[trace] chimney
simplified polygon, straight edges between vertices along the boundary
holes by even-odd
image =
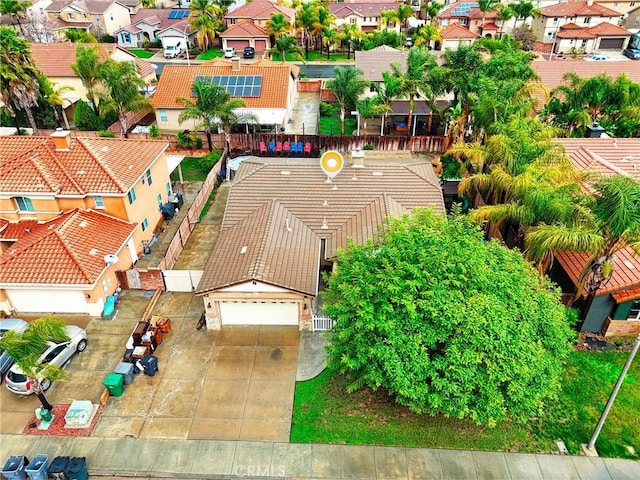
[[[364,151],[360,148],[359,147],[351,151],[352,164],[352,168],[364,168],[364,159],[365,155]]]
[[[241,71],[240,70],[240,59],[238,56],[234,56],[231,60],[232,66],[232,71],[237,72]]]
[[[593,6],[593,0],[587,0],[587,5],[589,6]]]
[[[605,129],[604,128],[600,126],[598,122],[593,122],[593,124],[590,124],[586,126],[586,133],[585,137],[588,138],[601,138],[604,133],[605,133]]]
[[[57,128],[55,132],[50,135],[54,141],[55,149],[58,151],[69,151],[71,142],[70,131],[61,129],[62,128]]]

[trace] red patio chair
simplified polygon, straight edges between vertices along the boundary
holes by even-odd
[[[311,151],[311,146],[310,142],[305,142],[304,147],[304,152],[305,154],[309,153],[310,155]]]
[[[276,153],[282,152],[282,143],[281,141],[277,141],[276,143],[276,147],[275,149]]]
[[[261,141],[259,145],[260,150],[260,154],[267,154],[267,147],[265,143],[265,142]]]
[[[289,141],[285,141],[282,146],[282,149],[283,153],[289,154],[290,152],[291,146]]]

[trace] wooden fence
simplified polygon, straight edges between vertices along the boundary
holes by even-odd
[[[321,80],[302,80],[298,82],[297,89],[298,92],[320,92],[321,88]]]
[[[636,336],[640,334],[640,322],[627,320],[613,320],[608,316],[603,326],[603,330],[605,337],[622,336]]]

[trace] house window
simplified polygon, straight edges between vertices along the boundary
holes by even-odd
[[[166,183],[166,188],[167,196],[170,196],[172,193],[170,181]]]
[[[147,218],[144,218],[143,222],[142,222],[141,226],[143,233],[148,227],[148,222]]]
[[[585,18],[583,23],[585,24],[589,24],[591,20],[591,17],[585,17]]]
[[[230,19],[230,23],[231,25],[235,25],[236,24],[236,20],[237,19],[234,18]]]
[[[635,0],[634,2],[630,2],[630,6],[629,4],[630,7],[634,7],[636,3]]]
[[[74,18],[74,14],[70,12],[68,14],[68,18],[71,20],[75,19]]]
[[[147,169],[145,173],[146,177],[146,178],[148,185],[152,185],[152,181],[153,182],[151,173],[150,169]]]
[[[35,210],[33,206],[32,202],[29,198],[25,197],[15,197],[15,200],[19,211],[22,212],[34,212]]]
[[[586,48],[587,44],[587,40],[585,39],[583,39],[581,43],[581,48]]]
[[[167,110],[163,109],[160,109],[158,110],[160,118],[160,122],[165,123],[169,122],[168,121],[168,119]]]
[[[350,22],[351,24],[355,24],[357,20],[356,18],[350,18]]]
[[[44,15],[44,8],[40,8],[40,14],[43,15]]]
[[[121,39],[122,43],[131,43],[131,37],[129,33],[127,32],[122,32],[121,35]]]
[[[94,196],[95,207],[98,208],[102,209],[105,208],[104,200],[102,196]]]
[[[162,205],[162,198],[161,194],[158,194],[157,197],[157,202],[160,208]]]
[[[98,23],[100,19],[99,15],[95,15],[95,22]]]
[[[110,20],[113,21],[114,19],[114,18],[113,14],[110,14]]]
[[[553,18],[553,25],[557,25],[558,24],[558,20],[560,20],[556,17],[557,18]]]
[[[460,24],[463,25],[468,25],[468,18],[463,18],[460,20]]]
[[[134,188],[132,186],[132,189],[127,193],[129,204],[133,204],[135,202],[136,198],[136,196]]]

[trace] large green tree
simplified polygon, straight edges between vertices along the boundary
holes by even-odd
[[[91,103],[96,114],[98,114],[98,97],[100,93],[100,88],[101,84],[99,71],[101,63],[99,50],[97,46],[85,47],[79,44],[76,49],[76,61],[70,65],[74,72],[81,79],[83,84],[87,91],[86,96]]]
[[[298,45],[296,37],[292,35],[285,35],[276,39],[276,49],[282,55],[281,59],[284,63],[287,55],[291,55],[304,62],[304,55],[303,57],[304,50]]]
[[[189,16],[190,27],[190,31],[194,32],[197,31],[196,40],[199,49],[205,51],[212,45],[215,39],[216,32],[223,28],[222,15],[222,9],[212,0],[192,0],[190,7],[191,12]]]
[[[344,135],[344,122],[347,106],[355,106],[355,103],[369,85],[369,81],[364,78],[361,69],[350,67],[335,67],[335,77],[327,82],[327,87],[334,95],[340,105],[341,135]]]
[[[45,409],[52,411],[52,406],[47,400],[44,392],[52,382],[63,378],[65,372],[62,368],[38,361],[40,357],[46,348],[48,340],[63,341],[68,340],[64,322],[58,318],[51,315],[32,321],[25,332],[8,331],[0,339],[0,350],[7,352],[31,383],[34,392]]]
[[[193,87],[193,98],[180,97],[176,100],[186,108],[178,116],[179,124],[191,119],[196,122],[196,129],[203,129],[207,137],[209,152],[213,151],[213,146],[211,136],[211,132],[214,127],[232,124],[238,122],[238,116],[235,110],[245,106],[244,100],[237,98],[232,98],[225,88],[209,80],[200,79],[194,82]]]
[[[17,21],[21,34],[24,35],[24,31],[22,26],[21,19],[26,17],[26,13],[28,8],[32,5],[31,1],[25,0],[0,0],[0,15],[9,15],[13,21]]]
[[[10,27],[0,26],[0,59],[1,99],[11,115],[15,117],[17,109],[24,111],[34,134],[37,134],[38,130],[32,110],[38,103],[39,90],[38,77],[40,73],[31,56],[28,42],[17,37],[16,31]]]
[[[541,413],[546,401],[558,391],[563,362],[570,350],[569,340],[572,336],[566,309],[560,303],[560,294],[524,260],[519,252],[507,249],[495,241],[483,242],[481,232],[464,217],[455,216],[449,220],[430,211],[418,210],[389,222],[380,238],[362,245],[348,244],[347,251],[338,251],[337,270],[326,278],[325,310],[336,322],[328,348],[330,368],[350,379],[350,391],[365,387],[384,390],[399,403],[414,411],[469,419],[477,423],[490,425],[507,418],[524,421]]]

